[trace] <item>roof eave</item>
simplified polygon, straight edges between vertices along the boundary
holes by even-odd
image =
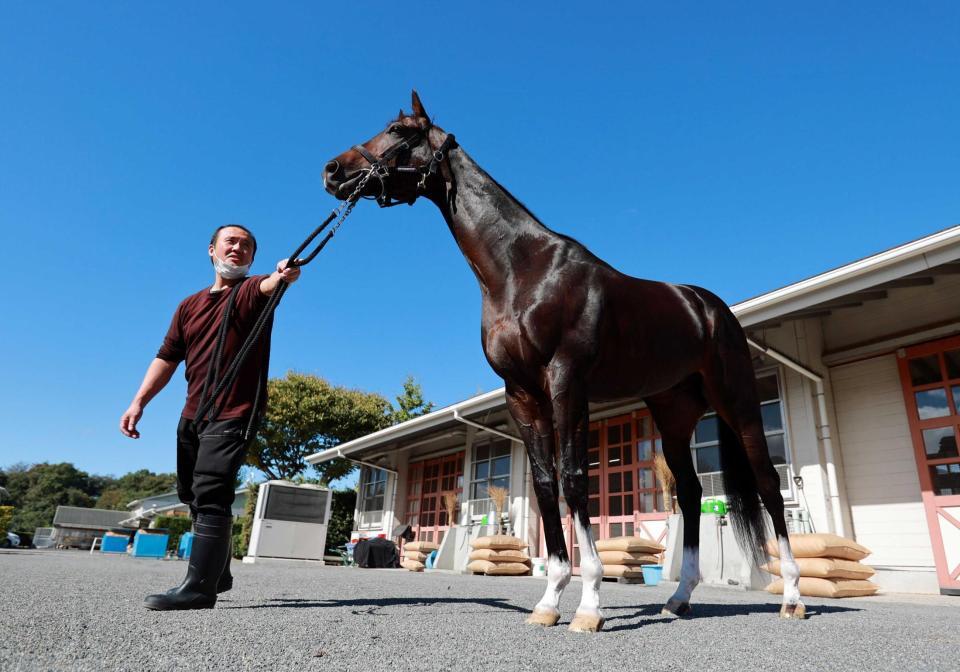
[[[957,259],[960,254],[960,225],[891,249],[731,306],[733,312],[745,328],[858,291],[864,290],[882,283],[926,270]]]
[[[455,415],[481,412],[502,406],[504,402],[505,388],[501,387],[494,390],[460,402],[362,437],[316,453],[306,457],[308,464],[320,464],[339,457],[345,457],[354,453],[421,432],[425,432],[433,428],[455,420]]]

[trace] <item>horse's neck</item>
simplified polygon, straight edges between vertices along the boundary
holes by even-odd
[[[455,202],[437,203],[458,245],[472,268],[484,292],[497,293],[502,289],[505,281],[513,275],[512,268],[528,259],[557,235],[544,227],[517,201],[480,168],[461,148],[448,153],[450,167],[456,184]]]

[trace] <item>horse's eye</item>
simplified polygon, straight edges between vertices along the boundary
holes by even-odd
[[[389,133],[399,135],[403,129],[403,126],[399,124],[393,124],[388,130]]]

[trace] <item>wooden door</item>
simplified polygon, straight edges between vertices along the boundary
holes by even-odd
[[[649,411],[643,409],[628,414],[593,422],[590,426],[588,441],[588,508],[593,535],[596,540],[638,534],[662,544],[666,536],[666,521],[670,514],[665,509],[653,468],[653,456],[660,451],[660,438]],[[579,574],[580,551],[571,516],[564,502],[563,530],[575,574]],[[546,555],[545,544],[541,541],[541,554]]]
[[[450,525],[444,503],[444,494],[455,493],[460,499],[462,491],[464,451],[420,462],[411,463],[408,468],[407,506],[405,520],[413,529],[417,540],[433,542],[439,544]]]
[[[921,488],[921,495],[926,514],[941,593],[960,595],[960,453],[957,448],[960,441],[960,336],[900,350],[898,363],[908,415]]]

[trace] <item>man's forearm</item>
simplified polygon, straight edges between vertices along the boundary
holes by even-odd
[[[165,360],[156,357],[150,364],[139,389],[134,398],[134,402],[142,407],[147,405],[152,398],[163,389],[170,380],[178,365],[178,363]]]
[[[260,282],[260,289],[261,293],[268,296],[272,294],[280,283],[282,277],[279,272],[275,272]]]

